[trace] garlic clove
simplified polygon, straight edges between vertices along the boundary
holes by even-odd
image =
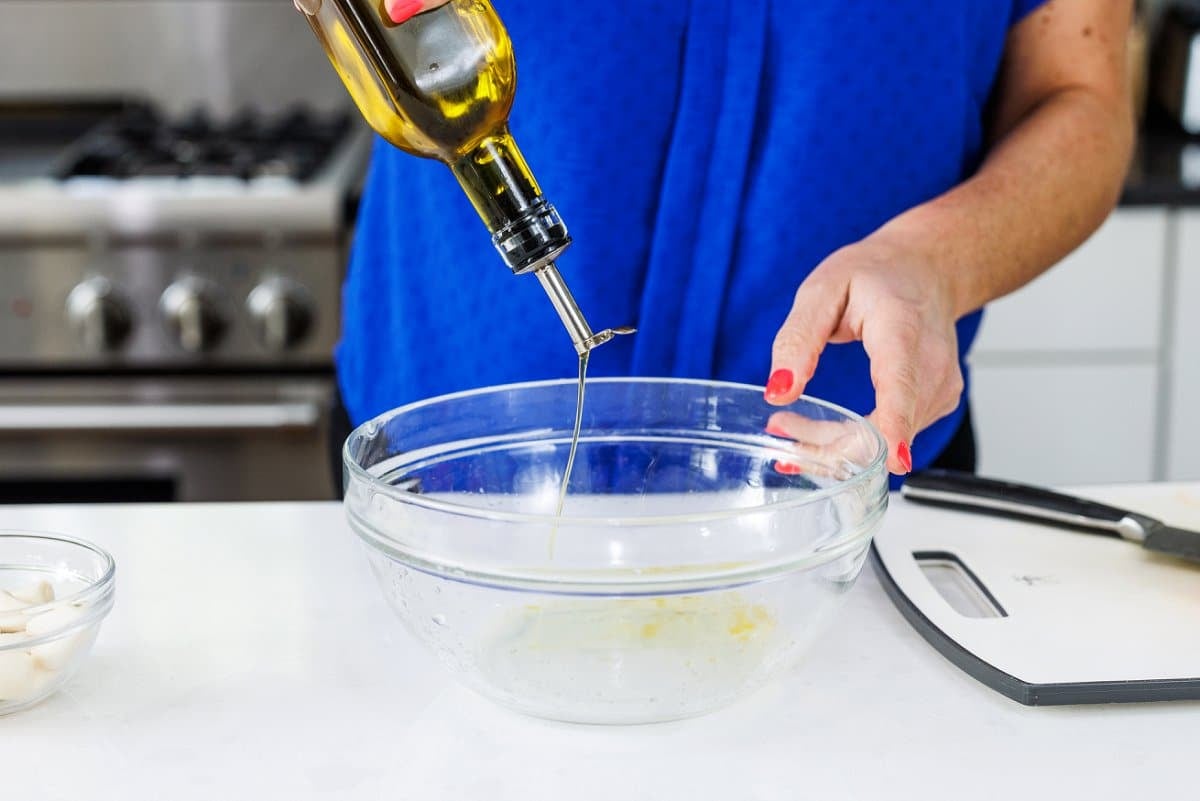
[[[58,670],[66,666],[84,642],[86,631],[75,630],[49,642],[33,647],[31,652],[37,667],[49,670]],[[29,637],[43,636],[69,627],[83,615],[85,610],[76,606],[62,606],[32,617],[27,624],[25,631]]]
[[[4,613],[0,613],[0,634],[15,633],[24,631],[29,619],[26,615],[14,612],[8,612]]]
[[[23,631],[28,619],[29,618],[20,612],[30,605],[17,599],[7,591],[0,590],[0,633],[11,633]]]
[[[36,667],[44,670],[53,671],[61,670],[69,664],[84,642],[86,631],[77,631],[41,645],[33,647],[30,651]]]
[[[8,595],[27,606],[36,606],[52,602],[55,598],[53,586],[49,581],[41,580],[24,587],[7,590]]]
[[[25,626],[25,631],[32,637],[42,636],[67,627],[84,615],[84,609],[77,606],[69,605],[58,607],[32,617],[28,621]]]
[[[28,651],[19,650],[0,651],[0,701],[21,701],[33,695],[41,684],[33,657]]]

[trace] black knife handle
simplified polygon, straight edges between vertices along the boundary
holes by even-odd
[[[1040,488],[1014,482],[985,478],[962,472],[942,470],[926,470],[909,476],[902,487],[902,496],[913,501],[999,515],[1030,519],[1077,528],[1101,531],[1113,535],[1130,537],[1126,530],[1130,519],[1140,517],[1122,509]]]

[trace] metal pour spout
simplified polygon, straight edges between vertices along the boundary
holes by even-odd
[[[593,332],[553,262],[547,262],[542,266],[536,269],[535,273],[564,325],[578,354],[581,356],[618,335],[633,334],[636,329],[629,327],[622,327],[606,329],[598,333]]]

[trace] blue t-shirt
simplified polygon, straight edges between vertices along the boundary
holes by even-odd
[[[795,287],[830,253],[865,236],[892,217],[947,190],[975,171],[982,157],[985,112],[1010,27],[1043,0],[642,0],[638,2],[495,0],[513,40],[520,78],[510,127],[548,199],[562,215],[575,241],[558,265],[593,328],[635,324],[639,331],[596,350],[588,374],[700,377],[763,384],[769,371],[772,340],[790,307]],[[379,140],[364,195],[344,297],[343,335],[337,354],[339,381],[348,412],[356,423],[403,403],[452,391],[525,380],[575,376],[577,365],[569,340],[535,278],[509,274],[447,166],[404,154]],[[866,414],[875,406],[866,353],[856,344],[828,345],[806,392]],[[961,408],[914,439],[914,466],[926,466],[943,449],[963,417]],[[980,325],[978,312],[959,322],[959,346],[965,355]]]

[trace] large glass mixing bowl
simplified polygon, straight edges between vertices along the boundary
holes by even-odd
[[[364,424],[345,443],[346,511],[388,600],[407,628],[463,683],[507,706],[534,715],[568,721],[603,723],[653,722],[691,716],[722,706],[796,665],[856,579],[888,502],[884,441],[861,416],[807,397],[783,409],[765,404],[761,387],[687,380],[597,379],[588,381],[582,431],[563,514],[555,513],[574,423],[577,383],[570,381],[528,383],[455,394],[401,407]]]

